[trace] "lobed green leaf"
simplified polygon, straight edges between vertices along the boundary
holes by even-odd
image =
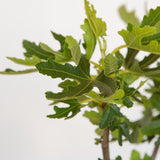
[[[128,48],[132,48],[138,50],[140,50],[153,53],[154,54],[160,55],[160,45],[157,40],[152,40],[149,44],[145,45],[143,45],[142,40],[145,37],[151,36],[156,32],[156,28],[155,27],[145,26],[142,28],[141,28],[137,26],[133,27],[132,31],[127,31],[123,29],[124,30],[119,31],[119,33],[123,38]]]
[[[119,14],[123,21],[128,24],[129,23],[133,24],[135,26],[139,26],[140,23],[138,19],[135,15],[135,11],[128,12],[125,6],[123,4],[119,9]]]
[[[81,104],[79,103],[78,102],[76,99],[71,99],[69,100],[65,100],[60,102],[65,103],[69,105],[69,107],[64,108],[60,108],[56,106],[54,106],[54,110],[56,113],[52,115],[49,115],[46,117],[51,118],[63,118],[68,119],[73,117],[78,113],[80,112]],[[71,116],[70,114],[71,112]]]
[[[150,9],[149,14],[144,16],[141,24],[141,27],[144,27],[145,25],[154,26],[159,22],[160,22],[160,7],[155,8],[157,9]]]
[[[81,81],[85,80],[89,80],[90,78],[88,74],[85,73],[87,72],[83,72],[80,65],[76,67],[74,67],[70,64],[67,63],[64,65],[57,63],[53,60],[51,59],[49,59],[48,62],[42,62],[36,65],[36,66],[40,73],[45,74],[52,77],[53,78],[59,78],[63,79],[68,78],[75,79]],[[84,58],[80,59],[83,61]]]
[[[29,42],[31,41],[24,40],[23,42],[23,46],[26,50],[27,51],[23,54],[27,57],[32,57],[34,55],[40,58],[41,59],[45,59],[45,60],[49,58],[50,58],[54,59],[55,57],[53,53],[46,51],[43,49],[42,49],[40,45],[37,45],[33,42]]]
[[[106,24],[104,21],[103,22],[101,18],[97,18],[96,15],[96,10],[95,10],[93,5],[91,5],[91,8],[88,1],[87,0],[83,1],[85,2],[85,9],[87,17],[90,27],[95,35],[96,39],[97,38],[100,36],[106,36]]]

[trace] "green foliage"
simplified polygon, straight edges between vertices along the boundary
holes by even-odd
[[[8,68],[6,69],[4,70],[6,71],[1,71],[0,74],[8,75],[12,75],[23,74],[35,72],[38,70],[36,69],[28,69],[20,71],[16,71]]]
[[[135,150],[133,150],[131,155],[131,159],[130,160],[153,160],[155,159],[151,157],[146,154],[145,154],[143,159],[141,157],[139,152]]]
[[[103,22],[101,18],[97,18],[96,15],[96,10],[95,10],[93,5],[92,4],[90,8],[89,3],[87,0],[85,0],[85,9],[88,21],[91,28],[93,32],[94,33],[96,38],[100,37],[101,36],[106,36],[106,24],[104,21]]]
[[[110,124],[110,123],[114,121],[118,118],[122,117],[123,116],[120,111],[118,106],[114,104],[109,104],[108,106],[107,104],[105,111],[104,109],[103,114],[99,123],[99,127],[102,129],[107,128]],[[121,127],[121,124],[120,125]]]
[[[50,105],[53,106],[53,111],[54,113],[47,116],[49,118],[59,118],[69,119],[75,117],[83,108],[85,109],[88,105],[88,110],[85,110],[83,116],[89,119],[90,122],[97,127],[96,132],[99,137],[95,139],[97,144],[99,144],[106,140],[104,134],[105,129],[109,130],[112,135],[110,141],[115,141],[121,146],[127,141],[130,143],[139,143],[154,141],[156,146],[160,146],[160,140],[154,140],[160,133],[160,105],[159,101],[160,97],[160,65],[158,62],[160,55],[160,7],[151,10],[144,17],[141,23],[135,15],[135,11],[129,12],[126,9],[124,5],[119,8],[120,17],[127,23],[127,29],[123,29],[118,32],[124,40],[125,44],[114,49],[111,53],[107,53],[105,35],[106,37],[106,24],[102,19],[97,17],[95,8],[86,0],[84,1],[86,16],[84,23],[80,28],[84,31],[83,36],[83,44],[77,42],[75,38],[69,35],[65,36],[52,32],[51,33],[54,39],[59,42],[60,46],[59,50],[54,50],[46,44],[41,42],[38,45],[25,39],[23,42],[23,46],[25,50],[24,59],[21,59],[13,57],[6,57],[10,60],[15,63],[27,66],[34,66],[34,68],[30,68],[22,71],[16,71],[9,69],[0,72],[0,74],[22,74],[35,72],[37,71],[41,74],[55,78],[60,78],[58,86],[59,86],[61,90],[58,94],[48,90],[45,94],[47,99],[52,101]],[[126,109],[130,111],[131,106],[133,109],[138,102],[143,108],[142,117],[135,121],[131,121],[127,115],[122,114],[122,108]],[[143,159],[138,151],[133,150],[131,156],[130,160],[153,160],[154,158],[146,154],[145,154]],[[96,52],[99,56],[99,64],[90,60],[94,53],[97,42],[99,43],[100,53]],[[144,54],[141,51],[149,52],[147,56],[143,56],[142,60],[138,60],[137,54]],[[127,49],[126,53],[121,54],[120,49],[126,47]],[[149,98],[144,95],[144,90],[149,92],[150,96]],[[122,158],[118,154],[116,160],[121,160]],[[138,83],[137,80],[141,83],[135,88],[134,85]],[[96,71],[93,76],[91,67]],[[82,54],[81,48],[84,47],[84,54]],[[141,81],[141,77],[146,80]],[[147,85],[152,81],[152,85]],[[149,86],[147,90],[144,87]]]
[[[143,125],[142,132],[143,133],[149,136],[156,135],[156,134],[159,135],[160,133],[160,119],[156,120],[155,120],[144,126]]]
[[[127,23],[127,24],[130,23],[136,26],[139,26],[140,23],[138,19],[135,15],[135,11],[129,12],[127,10],[125,6],[124,5],[120,7],[119,10],[119,14],[123,20],[123,21]]]
[[[100,113],[93,111],[85,111],[85,114],[84,112],[83,116],[88,118],[92,124],[97,125],[98,125],[99,122],[101,117],[101,113]]]
[[[159,101],[156,101],[160,99],[160,94],[159,93],[155,93],[151,96],[150,101],[150,102],[153,108],[156,108],[159,112],[160,110],[160,105]]]
[[[37,64],[41,62],[41,59],[33,55],[32,58],[25,57],[24,61],[23,59],[19,59],[14,57],[7,57],[7,58],[15,63],[23,65],[31,66],[35,66]]]
[[[119,31],[119,33],[123,38],[128,48],[137,49],[135,50],[140,50],[153,53],[159,55],[160,55],[160,46],[157,40],[154,40],[150,41],[150,43],[146,45],[142,44],[145,43],[141,40],[145,37],[152,36],[156,33],[156,28],[154,27],[148,26],[144,26],[143,28],[136,26],[134,27],[133,27],[131,32],[123,29],[124,30]]]
[[[67,36],[65,40],[68,45],[69,50],[70,49],[73,59],[74,62],[78,65],[79,62],[81,57],[81,53],[79,45],[75,39],[71,36]]]
[[[106,76],[111,73],[116,71],[118,68],[118,62],[117,58],[110,54],[108,54],[105,58],[105,64],[104,73]]]
[[[157,9],[150,9],[149,14],[144,16],[143,19],[141,23],[141,27],[144,27],[145,25],[154,26],[160,21],[160,7],[155,8]]]
[[[89,59],[90,59],[94,51],[96,44],[96,39],[94,34],[91,28],[87,19],[86,20],[85,18],[84,23],[85,24],[81,25],[81,30],[82,28],[85,32],[83,35],[84,41],[85,43],[84,42],[84,47],[86,51],[86,58]]]
[[[134,150],[133,149],[131,156],[131,160],[141,160],[140,155],[140,153]]]
[[[63,118],[67,119],[71,118],[77,114],[79,112],[80,112],[81,105],[78,101],[77,99],[67,99],[69,100],[64,100],[60,102],[70,105],[69,107],[64,108],[60,108],[56,106],[54,106],[54,109],[56,113],[52,115],[48,115],[47,117],[50,118]],[[71,115],[68,114],[71,112]]]
[[[37,45],[33,42],[29,42],[31,41],[24,40],[23,42],[23,46],[26,50],[27,51],[23,54],[27,57],[32,57],[34,55],[42,59],[46,59],[45,60],[49,58],[55,59],[53,58],[55,58],[54,54],[53,54],[50,52],[46,51],[43,49],[42,49],[40,45]]]

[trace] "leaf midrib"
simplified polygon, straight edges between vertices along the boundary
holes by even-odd
[[[69,75],[73,77],[75,77],[75,79],[81,80],[79,79],[86,80],[92,80],[84,77],[83,77],[73,74],[71,74],[71,73],[60,70],[55,69],[51,68],[53,69],[45,68],[41,68],[42,70],[49,71],[53,71],[63,73]],[[53,77],[50,75],[49,75],[49,76]],[[68,78],[67,76],[66,78]],[[46,72],[46,74],[47,74],[47,73]],[[58,77],[57,76],[57,78],[58,78]],[[71,79],[72,79],[72,78],[71,77]]]
[[[42,56],[43,56],[47,58],[49,57],[50,58],[51,57],[46,55],[46,54],[43,54],[42,52],[36,50],[34,47],[30,47],[30,45],[27,45],[27,48],[26,47],[23,47],[26,48],[27,51],[28,49],[32,50],[34,52]],[[27,49],[27,48],[29,48]],[[54,56],[54,54],[53,55]],[[33,44],[32,44],[33,45]]]

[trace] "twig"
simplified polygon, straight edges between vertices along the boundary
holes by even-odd
[[[103,155],[103,160],[110,160],[109,147],[109,128],[105,128],[103,131],[102,144],[101,142]]]
[[[159,147],[160,145],[155,145],[152,155],[152,156],[155,160],[159,149]]]

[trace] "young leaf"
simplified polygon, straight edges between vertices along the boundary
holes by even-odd
[[[159,93],[155,93],[151,96],[150,101],[150,102],[153,108],[156,108],[159,112],[160,110],[160,102],[159,104],[160,94]]]
[[[97,112],[93,111],[84,111],[86,112],[82,115],[85,117],[89,119],[92,124],[97,125],[98,125],[99,122],[101,118],[101,114]]]
[[[121,147],[122,145],[122,130],[120,128],[118,131],[118,143]]]
[[[81,25],[81,30],[82,28],[85,32],[83,35],[84,40],[85,44],[84,42],[86,53],[86,58],[89,59],[90,59],[94,51],[96,44],[96,39],[94,34],[91,28],[90,27],[89,23],[87,19],[86,20],[85,18],[84,23],[85,24]]]
[[[105,110],[104,110],[103,114],[99,123],[99,127],[102,129],[107,128],[109,126],[110,122],[112,122],[113,121],[115,116],[121,117],[122,115],[120,112],[119,107],[118,109],[117,105],[113,104],[108,104],[110,105],[107,105]],[[124,132],[123,129],[122,132]],[[124,128],[123,125],[122,127]]]
[[[56,106],[54,106],[54,109],[56,113],[52,115],[48,115],[47,117],[50,118],[63,118],[68,119],[74,117],[79,111],[80,113],[81,104],[79,103],[78,102],[76,99],[71,99],[69,100],[65,100],[60,102],[65,103],[71,106],[64,108],[59,108]],[[70,113],[71,111],[71,115],[69,115]]]
[[[110,104],[111,109],[112,109],[115,114],[116,115],[120,117],[122,116],[122,112],[121,114],[120,109],[116,104]]]
[[[156,160],[154,158],[149,156],[146,154],[145,153],[143,160]]]
[[[118,62],[117,58],[110,54],[108,54],[105,58],[104,75],[105,74],[107,76],[109,74],[116,71],[118,68]]]
[[[125,60],[122,54],[118,51],[118,52],[115,53],[115,56],[118,60],[118,68],[121,68],[122,65],[123,67]]]
[[[100,136],[102,136],[103,135],[103,129],[101,129],[98,127],[95,131],[96,134]],[[99,140],[101,140],[99,139]],[[99,141],[99,142],[101,142]]]
[[[104,73],[105,72],[101,72],[93,82],[93,83],[100,91],[104,96],[109,96],[113,95],[117,87],[115,81],[111,78],[105,76]]]
[[[142,43],[142,39],[145,37],[153,35],[156,31],[156,28],[148,26],[143,26],[145,27],[141,28],[137,26],[136,26],[134,27],[133,27],[132,31],[127,31],[123,29],[124,30],[119,31],[119,33],[123,38],[128,47],[128,48],[132,48],[138,50],[140,50],[153,53],[159,55],[160,55],[160,44],[158,44],[158,41],[154,40],[149,43],[150,44],[144,45]]]
[[[104,98],[103,100],[107,102],[114,102],[114,100],[118,100],[123,98],[125,94],[123,90],[121,89],[117,89],[119,90],[116,90],[114,94],[109,97]]]
[[[102,117],[99,123],[99,127],[102,129],[107,128],[110,122],[113,120],[114,114],[113,110],[111,110],[109,106],[108,106],[104,112]]]
[[[89,3],[87,0],[85,0],[85,9],[88,21],[90,26],[92,30],[95,35],[96,39],[97,38],[100,36],[106,36],[106,24],[104,21],[103,22],[101,18],[97,18],[96,15],[96,10],[95,10],[93,5],[92,4],[90,8]]]
[[[49,46],[43,43],[40,43],[40,45],[42,49],[55,55],[55,61],[59,63],[63,63],[66,62],[71,61],[72,56],[71,55],[70,51],[68,51],[68,48],[64,49],[63,48],[63,52],[57,51],[52,50]],[[65,44],[64,44],[65,46],[67,45]]]
[[[68,47],[71,51],[71,53],[74,61],[78,66],[79,60],[80,62],[81,54],[80,47],[76,40],[71,36],[66,36],[65,41],[68,45]]]
[[[122,132],[125,137],[130,141],[131,141],[131,137],[129,133],[129,129],[126,123],[122,123],[121,125],[120,123],[119,130],[120,128]]]
[[[130,160],[141,160],[140,155],[140,153],[134,150],[133,149]]]
[[[142,73],[142,71],[139,65],[139,62],[136,60],[135,59],[129,69],[134,72]]]
[[[34,55],[33,54],[32,59],[28,57],[25,57],[24,61],[23,59],[21,59],[13,57],[7,57],[7,58],[15,63],[23,65],[31,66],[35,66],[37,64],[41,62],[41,59],[38,57]]]
[[[123,104],[128,108],[131,108],[133,106],[133,102],[131,101],[129,97],[125,97],[123,100]]]
[[[126,9],[126,8],[124,5],[120,7],[119,10],[119,14],[123,21],[127,23],[127,24],[130,23],[134,25],[135,26],[139,26],[140,23],[138,19],[135,15],[135,11],[128,12]]]
[[[9,69],[7,69],[4,71],[0,71],[0,74],[12,75],[25,74],[35,72],[38,70],[36,69],[28,69],[20,71],[15,71],[11,69],[7,68]]]
[[[141,27],[144,27],[145,25],[154,26],[160,21],[160,7],[155,8],[157,9],[151,9],[149,12],[149,14],[144,16],[141,24]]]
[[[27,51],[23,54],[27,57],[32,57],[34,55],[40,58],[41,59],[45,59],[45,60],[49,58],[55,59],[53,58],[55,58],[54,54],[53,54],[50,52],[43,50],[38,44],[38,46],[33,42],[29,42],[31,41],[24,40],[23,42],[23,46],[26,50]]]
[[[123,98],[124,94],[124,91],[121,89],[117,90],[116,90],[114,94],[108,97],[103,97],[93,91],[91,91],[88,93],[86,95],[95,99],[101,102],[111,103],[115,101],[113,100],[118,100]]]
[[[51,32],[53,36],[60,44],[60,50],[58,50],[58,52],[52,50],[51,48],[46,45],[42,44],[42,47],[45,47],[43,48],[50,51],[51,49],[51,53],[52,51],[54,55],[55,53],[55,61],[59,63],[62,63],[67,62],[73,60],[71,61],[76,60],[72,58],[71,50],[68,48],[68,44],[66,42],[66,37],[63,36],[63,35],[55,33],[56,32]]]
[[[122,160],[121,156],[117,156],[115,160]]]
[[[88,104],[88,107],[93,108],[97,107],[98,106],[100,105],[98,103],[94,101],[90,101]]]
[[[160,119],[156,120],[155,120],[151,122],[143,127],[142,128],[142,133],[147,135],[150,136],[157,134],[159,135],[160,133]]]

